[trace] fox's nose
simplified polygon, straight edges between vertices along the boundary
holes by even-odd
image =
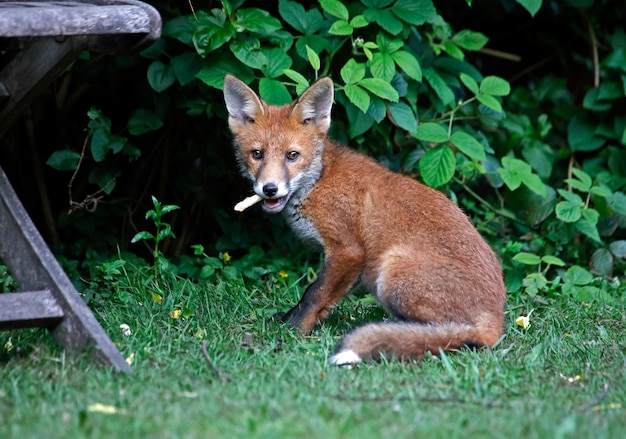
[[[263,192],[266,196],[271,197],[275,196],[278,191],[278,187],[276,184],[272,183],[267,183],[269,184],[264,185],[262,191],[263,189]]]

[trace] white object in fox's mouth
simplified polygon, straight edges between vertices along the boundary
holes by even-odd
[[[246,198],[234,206],[234,210],[238,212],[242,212],[257,203],[263,199],[262,197],[256,194]]]

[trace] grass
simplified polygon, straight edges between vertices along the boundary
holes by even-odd
[[[488,438],[619,438],[626,432],[626,386],[624,376],[626,360],[625,297],[620,297],[612,304],[581,304],[560,296],[544,306],[536,304],[526,331],[514,323],[517,316],[528,314],[532,305],[511,298],[505,338],[492,350],[463,351],[441,357],[426,357],[419,365],[388,362],[365,364],[350,371],[325,364],[341,334],[360,323],[381,318],[381,311],[368,299],[354,295],[342,301],[329,320],[310,337],[303,338],[271,319],[271,315],[296,302],[306,281],[292,272],[270,273],[244,283],[240,275],[218,276],[214,282],[195,283],[172,276],[157,276],[151,268],[130,269],[129,264],[114,278],[98,287],[89,305],[125,357],[133,356],[133,374],[121,374],[91,363],[84,356],[64,353],[44,330],[0,332],[0,438],[310,438],[369,437]],[[125,322],[133,332],[126,337],[118,327]],[[204,342],[212,364],[201,353]]]

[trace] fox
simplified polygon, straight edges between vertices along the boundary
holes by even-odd
[[[281,213],[294,234],[324,250],[323,262],[316,279],[306,289],[298,303],[282,315],[282,320],[303,334],[309,334],[318,323],[326,319],[334,306],[357,284],[373,295],[393,318],[382,322],[367,323],[347,333],[332,356],[328,358],[330,364],[350,367],[364,361],[395,358],[399,361],[420,361],[428,352],[438,356],[441,351],[455,351],[465,347],[492,347],[502,335],[506,294],[501,265],[494,252],[461,209],[441,192],[405,175],[391,171],[371,158],[327,137],[331,122],[331,111],[334,99],[334,84],[330,76],[318,79],[290,104],[280,106],[268,105],[245,82],[228,73],[224,78],[223,92],[237,165],[243,176],[249,179],[264,211],[271,214]]]

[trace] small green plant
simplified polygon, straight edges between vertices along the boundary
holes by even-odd
[[[132,238],[131,243],[135,243],[139,241],[145,240],[153,242],[152,251],[153,259],[155,266],[160,265],[159,262],[168,262],[161,254],[159,247],[163,240],[167,238],[175,238],[175,235],[170,224],[163,221],[163,216],[168,213],[180,208],[176,205],[164,205],[159,202],[156,197],[151,196],[154,208],[147,211],[145,217],[147,219],[152,220],[156,228],[156,233],[152,233],[148,231],[140,231]]]
[[[7,267],[0,262],[0,293],[7,292],[12,292],[17,291],[18,286],[15,280],[9,272]]]

